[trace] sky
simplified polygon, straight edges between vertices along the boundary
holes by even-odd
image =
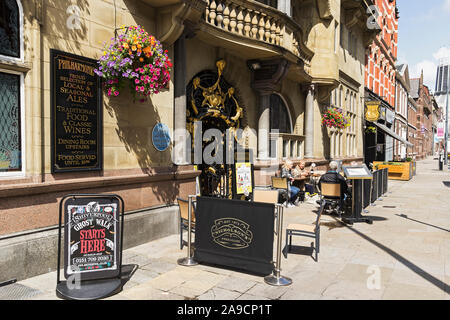
[[[436,73],[440,58],[446,57],[450,57],[450,0],[397,0],[397,4],[400,13],[399,26],[399,40],[398,63],[407,63],[409,67],[410,78],[419,78],[422,69],[424,73],[424,82],[433,92],[435,89]]]

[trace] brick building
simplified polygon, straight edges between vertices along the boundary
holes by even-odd
[[[432,120],[433,116],[433,101],[434,99],[428,87],[423,82],[423,71],[421,77],[410,80],[411,84],[411,96],[417,104],[416,126],[417,130],[416,140],[417,142],[415,151],[417,160],[422,159],[432,154],[433,142]]]
[[[394,158],[394,140],[400,141],[401,144],[407,145],[405,126],[400,130],[400,134],[395,133],[394,129],[396,98],[396,66],[398,46],[398,27],[399,13],[395,0],[378,0],[373,2],[376,8],[377,22],[377,27],[381,30],[376,37],[369,45],[366,52],[366,77],[365,82],[366,86],[365,91],[366,110],[365,125],[366,129],[365,140],[365,162],[368,164],[375,160],[380,161],[392,161]],[[407,116],[405,106],[400,114],[402,114],[403,120]]]

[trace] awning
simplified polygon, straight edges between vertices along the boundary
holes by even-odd
[[[405,145],[409,147],[413,147],[414,145],[411,143],[410,143],[403,138],[398,135],[390,129],[384,125],[376,122],[370,122],[372,123],[389,135],[395,139],[405,144]]]

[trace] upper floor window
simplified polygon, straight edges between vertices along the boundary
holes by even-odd
[[[270,98],[270,110],[271,130],[277,130],[281,133],[292,133],[292,125],[289,112],[287,107],[284,102],[280,96],[276,94],[272,94]]]
[[[0,3],[0,55],[8,57],[17,58],[21,59],[21,8],[19,5],[18,0],[2,0]]]

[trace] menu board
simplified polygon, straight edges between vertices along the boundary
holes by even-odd
[[[239,194],[243,194],[247,195],[251,193],[252,193],[252,170],[251,163],[236,163],[236,193]]]
[[[65,203],[65,264],[64,269],[66,278],[76,274],[81,276],[81,280],[90,279],[108,278],[117,276],[119,272],[120,239],[119,216],[118,210],[119,206],[117,199],[105,198],[80,198],[78,199],[68,199]]]
[[[372,173],[370,172],[365,164],[361,164],[363,165],[353,166],[344,166],[343,168],[345,176],[348,179],[372,179]]]
[[[52,173],[95,170],[102,170],[102,102],[100,80],[93,71],[98,66],[95,60],[51,49],[50,53],[51,61],[51,112],[52,134]]]

